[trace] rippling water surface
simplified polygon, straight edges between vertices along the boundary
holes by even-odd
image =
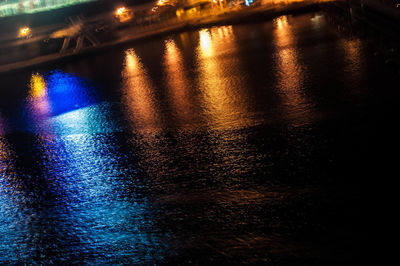
[[[363,41],[353,36],[340,35],[322,14],[309,14],[294,17],[283,16],[265,23],[206,28],[146,41],[49,68],[1,77],[0,106],[0,264],[39,263],[140,264],[161,263],[253,263],[294,264],[339,263],[357,256],[360,231],[357,226],[359,191],[356,169],[364,149],[369,86],[377,77],[379,67],[371,58]]]

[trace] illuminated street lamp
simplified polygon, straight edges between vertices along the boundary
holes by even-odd
[[[129,20],[133,17],[133,12],[129,9],[125,7],[119,7],[115,12],[115,16],[121,23],[125,22]]]
[[[121,7],[116,10],[116,14],[117,16],[121,16],[125,11],[126,13],[126,8],[125,7]]]
[[[166,4],[167,0],[159,0],[157,3],[158,6],[162,6]]]
[[[163,6],[167,5],[171,6],[175,6],[177,2],[176,0],[158,0],[156,5],[159,6]]]
[[[23,27],[21,28],[20,28],[19,32],[18,37],[23,38],[29,38],[31,35],[31,29],[28,27]]]

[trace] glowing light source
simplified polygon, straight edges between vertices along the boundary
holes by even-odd
[[[125,7],[119,7],[115,12],[115,17],[121,22],[125,22],[129,20],[133,17],[133,12],[129,9]]]
[[[209,56],[213,55],[213,51],[211,45],[211,37],[210,33],[206,30],[202,30],[199,32],[200,36],[200,50],[203,56],[209,57]]]
[[[19,31],[19,35],[17,36],[22,37],[28,37],[31,33],[31,29],[28,27],[22,27]]]
[[[166,4],[167,1],[165,0],[159,0],[157,3],[158,6],[162,6]]]
[[[158,6],[162,6],[167,5],[173,6],[178,2],[175,0],[158,0],[156,5]]]
[[[116,14],[117,15],[122,15],[125,11],[126,13],[126,8],[125,7],[121,7],[117,9]]]

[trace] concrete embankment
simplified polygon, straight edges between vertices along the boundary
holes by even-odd
[[[103,50],[129,42],[137,41],[155,37],[160,35],[208,26],[226,24],[243,23],[268,19],[281,15],[288,14],[303,13],[318,10],[320,1],[309,1],[305,2],[295,2],[287,4],[281,4],[239,9],[237,10],[227,10],[216,15],[210,16],[204,16],[182,20],[172,19],[155,23],[145,26],[134,26],[126,28],[118,29],[116,35],[93,46],[85,47],[78,51],[74,50],[63,53],[56,52],[48,54],[40,54],[24,60],[16,61],[3,64],[0,63],[0,74],[30,68],[62,61],[72,60],[75,58],[102,51]]]

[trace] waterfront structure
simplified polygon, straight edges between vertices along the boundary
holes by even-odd
[[[4,17],[16,15],[21,14],[28,14],[40,12],[64,7],[68,6],[88,2],[95,1],[97,0],[0,0],[0,17]]]

